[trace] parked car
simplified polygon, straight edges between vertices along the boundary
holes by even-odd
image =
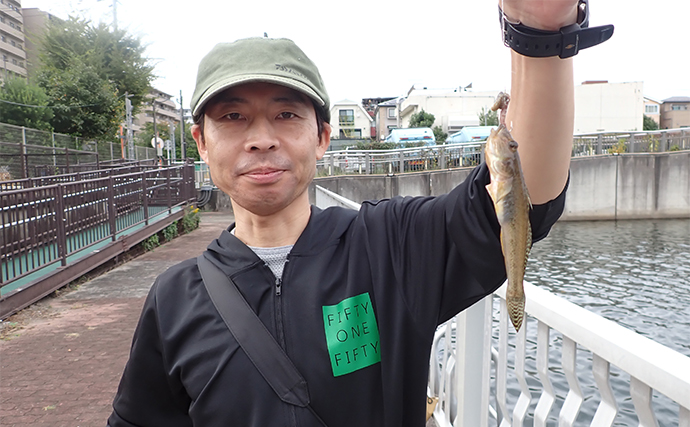
[[[472,142],[476,142],[486,140],[490,134],[491,130],[497,128],[497,126],[465,126],[460,131],[449,136],[446,140],[446,144],[463,143]]]
[[[385,142],[392,142],[396,144],[401,148],[413,146],[420,146],[424,145],[428,146],[432,146],[436,145],[436,140],[432,129],[427,127],[428,128],[409,128],[393,129],[388,137],[386,137]]]

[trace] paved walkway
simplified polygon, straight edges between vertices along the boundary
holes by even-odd
[[[78,290],[45,299],[7,321],[15,321],[21,327],[0,343],[0,427],[103,427],[110,413],[112,401],[127,358],[134,329],[147,292],[157,275],[178,262],[196,256],[233,221],[232,215],[225,213],[202,213],[200,228],[191,233],[179,237],[80,286]]]

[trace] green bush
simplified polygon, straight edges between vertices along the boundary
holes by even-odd
[[[160,243],[159,238],[157,234],[155,234],[143,241],[144,249],[147,251],[151,251],[153,250],[160,245]]]
[[[200,219],[198,213],[200,209],[196,208],[194,209],[188,209],[182,219],[182,228],[184,233],[188,233],[192,231],[197,228],[198,228]]]
[[[167,243],[173,239],[179,235],[177,221],[175,221],[167,227],[162,231],[164,239]]]

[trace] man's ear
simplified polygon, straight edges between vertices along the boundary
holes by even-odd
[[[323,156],[328,148],[330,144],[330,139],[332,128],[329,123],[323,123],[323,131],[320,136],[318,145],[317,150],[317,160],[320,160]]]
[[[194,123],[191,127],[191,133],[196,143],[199,154],[202,160],[207,164],[209,164],[208,159],[208,150],[201,129],[200,125]]]

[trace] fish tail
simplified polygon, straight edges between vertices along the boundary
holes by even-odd
[[[508,313],[512,323],[515,328],[516,332],[520,330],[523,322],[524,316],[525,299],[523,295],[521,298],[511,298],[507,299],[507,303]]]

